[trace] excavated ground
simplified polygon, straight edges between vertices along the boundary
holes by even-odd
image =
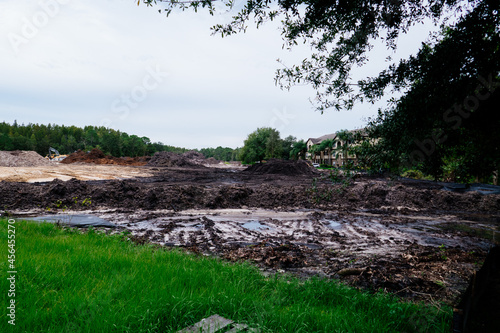
[[[349,284],[371,290],[387,290],[410,300],[441,301],[456,305],[472,274],[481,266],[489,248],[500,238],[500,194],[485,195],[475,191],[457,193],[444,189],[442,185],[430,182],[359,177],[349,184],[334,184],[314,171],[301,174],[245,172],[233,169],[136,167],[153,176],[133,179],[84,181],[74,179],[67,181],[56,180],[42,183],[0,182],[0,204],[3,209],[16,216],[41,215],[65,205],[80,213],[93,214],[119,225],[114,232],[129,230],[137,243],[152,241],[161,245],[183,247],[196,253],[215,255],[234,261],[251,261],[269,273],[284,271],[301,276],[317,275],[330,278],[337,278]],[[91,198],[91,205],[74,205],[75,198]]]
[[[78,164],[64,164],[56,162],[47,162],[47,164],[39,166],[5,167],[0,167],[0,181],[13,182],[44,183],[56,179],[67,181],[71,179],[86,180],[124,179],[143,177],[150,177],[154,175],[146,168],[139,168],[132,166],[127,166],[113,165],[109,164],[105,165],[82,163]]]

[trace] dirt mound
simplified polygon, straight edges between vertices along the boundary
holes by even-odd
[[[96,148],[91,151],[87,152],[80,150],[76,152],[71,154],[62,161],[61,163],[68,164],[78,162],[93,163],[97,160],[105,158],[106,156],[102,151]]]
[[[205,157],[201,154],[194,151],[190,151],[183,154],[179,154],[171,152],[159,152],[155,153],[151,160],[147,164],[148,166],[161,167],[202,167],[202,165],[205,161]]]
[[[114,157],[109,155],[105,155],[101,150],[95,148],[88,152],[80,150],[70,155],[60,162],[66,164],[81,162],[85,163],[102,164],[109,164],[122,165],[139,166],[146,165],[151,157],[147,156],[137,157],[133,158],[129,157]]]
[[[183,153],[182,156],[190,160],[196,164],[205,165],[212,165],[219,164],[220,161],[212,157],[208,158],[205,157],[202,153],[195,151],[190,151]]]
[[[311,175],[319,173],[317,170],[313,168],[310,164],[303,160],[283,160],[273,159],[263,163],[257,163],[253,165],[242,171],[242,172],[254,174],[272,174],[291,175],[289,176],[298,175]]]
[[[0,166],[7,167],[25,167],[40,166],[49,164],[50,162],[34,151],[23,151],[18,150],[14,151],[0,151]]]
[[[212,157],[211,157],[207,159],[206,159],[204,164],[215,165],[215,164],[219,164],[221,162]]]
[[[205,159],[204,155],[196,151],[188,151],[184,153],[181,155],[187,158],[192,160],[196,160],[200,161],[205,160]]]

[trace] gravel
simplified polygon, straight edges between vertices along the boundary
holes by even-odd
[[[36,152],[34,151],[23,151],[17,150],[15,151],[0,151],[0,166],[5,167],[22,167],[41,166],[50,164],[50,162]]]

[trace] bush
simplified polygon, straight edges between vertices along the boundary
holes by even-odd
[[[406,171],[402,174],[402,177],[417,179],[422,179],[425,177],[423,173],[419,170],[415,170],[411,169]]]

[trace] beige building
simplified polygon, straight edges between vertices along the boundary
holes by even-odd
[[[306,155],[306,159],[310,160],[314,163],[323,164],[333,166],[344,166],[348,161],[354,162],[357,160],[356,155],[348,151],[355,143],[350,140],[346,141],[340,139],[337,133],[332,133],[316,138],[309,138],[306,142],[307,150]],[[326,140],[333,140],[331,147],[327,147],[321,150],[320,149],[321,143]],[[355,134],[363,130],[359,130],[354,130],[348,132]]]

